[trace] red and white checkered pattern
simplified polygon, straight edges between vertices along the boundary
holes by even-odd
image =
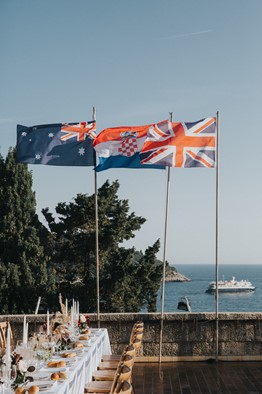
[[[138,150],[138,147],[137,142],[135,138],[125,138],[122,142],[120,148],[119,146],[118,151],[121,155],[129,157],[134,155]]]

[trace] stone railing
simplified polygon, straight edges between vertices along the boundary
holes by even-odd
[[[233,360],[262,360],[262,313],[219,313],[218,330],[218,354],[216,358],[216,317],[214,313],[166,313],[164,317],[162,348],[162,361],[197,361],[210,359]],[[139,352],[137,361],[150,362],[156,362],[159,358],[159,346],[161,315],[157,313],[139,313],[137,314],[100,314],[100,327],[106,327],[108,331],[113,353],[121,352],[124,346],[128,343],[131,330],[134,323],[139,320],[144,322],[144,330],[143,345]],[[1,315],[0,321],[9,320],[13,331],[14,341],[22,338],[23,315]],[[46,321],[46,315],[27,315],[27,320],[29,324],[29,334],[40,331],[42,326]],[[96,314],[89,314],[92,328],[98,326]]]

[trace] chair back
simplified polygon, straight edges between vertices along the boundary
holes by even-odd
[[[123,353],[123,355],[128,355],[132,356],[132,357],[136,355],[136,351],[135,347],[131,344],[129,344],[126,348]]]
[[[125,354],[121,357],[120,362],[124,365],[125,365],[129,367],[133,367],[135,359],[135,357],[128,354]],[[135,349],[134,350],[135,352]]]
[[[135,338],[132,344],[136,350],[142,346],[142,342],[141,339]]]
[[[136,322],[133,326],[133,327],[131,331],[129,343],[132,343],[134,336],[137,331],[137,329],[142,330],[143,330],[144,324],[143,322]]]
[[[127,381],[123,381],[119,383],[118,384],[115,391],[114,390],[114,394],[116,393],[116,394],[120,393],[125,394],[131,394],[132,392],[132,388],[131,384]]]
[[[122,381],[128,381],[130,384],[131,380],[132,368],[129,367],[125,365],[121,364],[118,368],[113,381],[112,384],[111,389],[109,394],[113,394],[115,393],[118,386]]]
[[[134,336],[134,338],[141,340],[142,340],[143,336],[143,332],[136,332]]]
[[[0,348],[5,349],[6,347],[7,332],[8,326],[10,326],[9,322],[0,322]],[[12,332],[10,329],[11,337],[11,343],[12,341]]]
[[[121,382],[127,380],[125,381],[130,381],[131,378],[132,368],[129,367],[125,365],[122,365],[118,379],[118,382]]]

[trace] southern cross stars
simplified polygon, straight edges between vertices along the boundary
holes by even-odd
[[[83,156],[85,153],[85,148],[81,147],[82,148],[79,148],[78,152],[80,156]]]

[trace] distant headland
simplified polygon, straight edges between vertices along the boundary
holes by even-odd
[[[186,276],[178,272],[177,271],[175,267],[171,267],[170,265],[167,265],[166,271],[166,275],[165,280],[167,282],[187,282],[191,281],[191,279],[186,277]]]

